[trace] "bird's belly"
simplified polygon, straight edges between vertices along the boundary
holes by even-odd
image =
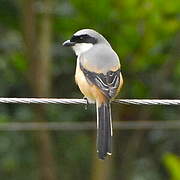
[[[88,81],[84,75],[84,74],[81,70],[79,66],[80,65],[77,65],[76,70],[75,76],[75,80],[80,90],[83,94],[88,100],[89,103],[95,103],[95,101],[97,101],[101,103],[105,101],[105,97],[101,90],[96,86],[93,84],[92,84],[89,82]]]
[[[83,95],[87,98],[90,103],[92,102],[93,104],[96,98],[95,96],[94,98],[94,95],[93,86],[89,84],[85,77],[83,73],[80,69],[79,66],[76,67],[75,80],[79,88]]]

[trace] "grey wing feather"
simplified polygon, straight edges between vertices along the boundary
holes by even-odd
[[[80,68],[84,74],[86,78],[88,81],[89,82],[95,85],[101,89],[101,90],[108,99],[110,99],[115,96],[116,93],[120,83],[120,69],[116,71],[109,71],[105,74],[101,73],[97,73],[89,71],[82,66],[80,62]]]

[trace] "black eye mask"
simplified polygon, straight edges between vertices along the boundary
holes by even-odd
[[[97,39],[93,37],[86,34],[82,34],[84,35],[73,35],[71,39],[70,40],[71,42],[80,43],[87,43],[96,44],[97,43]]]

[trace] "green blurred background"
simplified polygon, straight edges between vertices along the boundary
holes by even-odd
[[[74,75],[76,58],[71,49],[62,47],[62,42],[70,37],[75,31],[85,28],[93,28],[105,36],[119,56],[122,64],[122,71],[125,83],[119,98],[163,98],[178,99],[180,94],[180,0],[174,0],[167,1],[161,0],[93,0],[87,1],[77,0],[0,0],[0,97],[52,97],[81,98],[82,96],[74,82]],[[80,131],[0,131],[0,179],[7,180],[69,180],[73,179],[104,180],[180,180],[180,128],[171,130],[114,130],[113,155],[105,161],[98,161],[96,153],[96,132],[84,130]],[[0,104],[0,123],[23,122],[77,122],[96,121],[95,108],[90,106],[86,112],[82,105],[11,105]],[[113,105],[113,117],[114,121],[168,121],[180,120],[180,108],[172,106],[168,107],[162,106],[135,106]]]

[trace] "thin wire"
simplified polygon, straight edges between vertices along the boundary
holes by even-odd
[[[62,130],[64,131],[69,130],[73,131],[86,130],[94,130],[96,129],[96,125],[95,122],[46,122],[42,123],[38,122],[29,122],[25,123],[19,122],[15,122],[13,123],[0,123],[0,131],[31,131],[48,130],[55,131]],[[174,121],[128,121],[114,122],[113,124],[113,128],[117,130],[121,129],[126,130],[138,130],[147,129],[145,130],[152,129],[164,129],[169,130],[174,129],[172,130],[179,129],[180,127],[180,121],[176,121],[178,120]]]
[[[95,123],[89,122],[70,122],[66,123],[62,122],[61,123],[55,122],[46,122],[42,123],[36,122],[31,122],[25,123],[19,122],[15,122],[13,123],[0,123],[0,131],[16,131],[37,130],[45,130],[43,129],[52,130],[91,130],[96,128]],[[117,129],[171,129],[179,129],[180,127],[180,121],[128,121],[124,122],[114,122],[114,128]],[[5,103],[26,104],[87,104],[87,101],[84,99],[80,99],[50,98],[0,98],[0,103]],[[178,99],[117,99],[113,101],[115,103],[133,105],[180,105],[180,100]]]
[[[87,101],[84,99],[74,99],[56,98],[0,98],[0,103],[7,103],[24,104],[87,104]],[[113,101],[115,103],[131,105],[180,105],[180,99],[117,99]]]

